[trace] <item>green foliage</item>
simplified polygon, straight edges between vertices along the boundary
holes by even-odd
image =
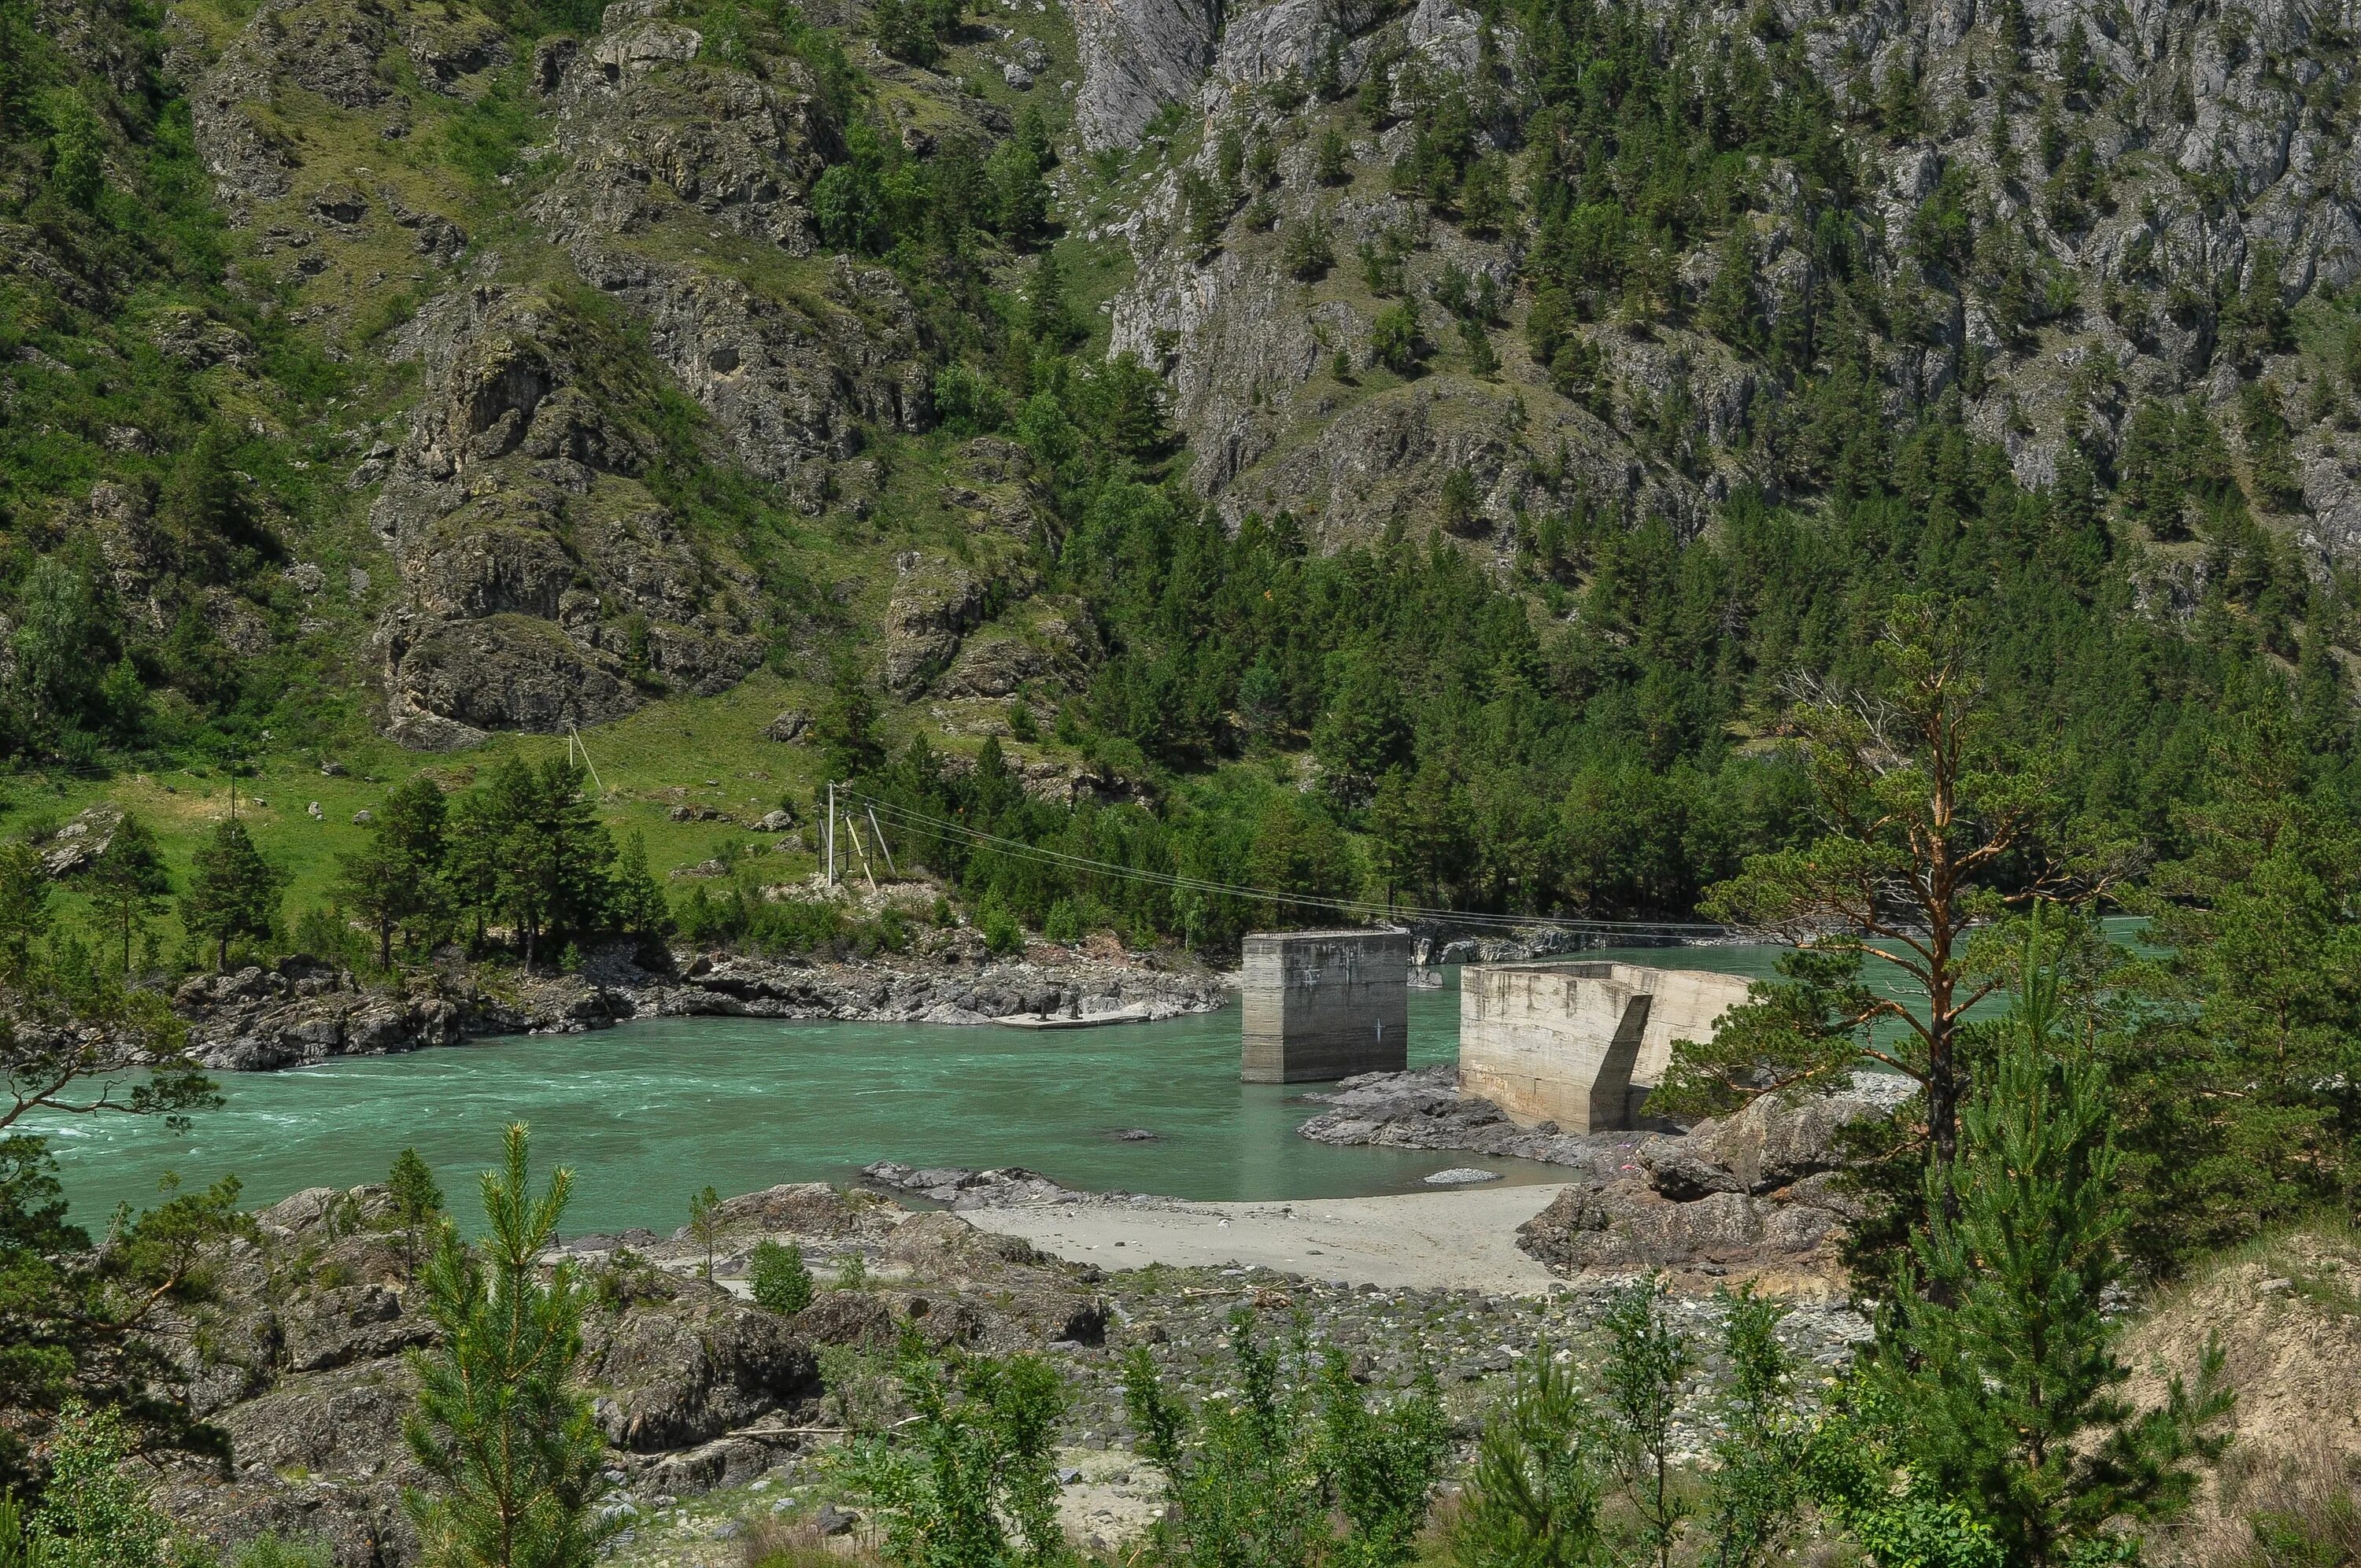
[[[1279,253],[1280,265],[1292,277],[1303,281],[1317,281],[1334,265],[1334,249],[1325,220],[1315,214],[1312,218],[1287,228],[1282,234]]]
[[[1315,1361],[1300,1320],[1290,1338],[1276,1343],[1257,1335],[1252,1310],[1239,1309],[1230,1321],[1230,1377],[1237,1392],[1191,1409],[1162,1381],[1146,1348],[1135,1348],[1124,1372],[1126,1406],[1139,1432],[1138,1452],[1164,1475],[1167,1507],[1151,1537],[1166,1560],[1197,1568],[1293,1568],[1322,1560],[1371,1568],[1396,1568],[1414,1558],[1429,1495],[1449,1450],[1447,1423],[1431,1377],[1407,1390],[1370,1391],[1356,1381],[1345,1355],[1332,1347]],[[1331,1505],[1347,1530],[1335,1537],[1323,1512]]]
[[[1606,1559],[1600,1507],[1613,1444],[1558,1355],[1544,1342],[1519,1365],[1511,1394],[1484,1424],[1477,1450],[1466,1501],[1450,1539],[1455,1559],[1465,1568],[1591,1568]]]
[[[1882,679],[1868,693],[1814,686],[1787,711],[1789,728],[1810,747],[1810,778],[1827,829],[1806,845],[1747,860],[1744,872],[1710,893],[1704,907],[1735,925],[1783,934],[1817,957],[1790,962],[1784,984],[1758,988],[1708,1041],[1676,1044],[1663,1103],[1690,1110],[1728,1106],[1763,1092],[1842,1085],[1855,1067],[1874,1063],[1908,1074],[1922,1089],[1930,1179],[1944,1192],[1956,1155],[1958,1102],[1967,1077],[1961,1053],[1965,1013],[1997,983],[1970,932],[2004,918],[2004,875],[2014,893],[2085,898],[2109,877],[2115,849],[2072,818],[2058,785],[2056,760],[2014,747],[1993,725],[1980,657],[1957,613],[1904,600],[1879,650]],[[1894,964],[1911,992],[1910,1003],[1861,987],[1854,965],[1865,955]],[[1857,1260],[1879,1226],[1852,1238]]]
[[[1313,169],[1315,180],[1322,185],[1334,186],[1346,182],[1350,177],[1350,142],[1334,124],[1324,126],[1315,149]]]
[[[445,795],[436,783],[422,776],[390,789],[371,816],[368,847],[340,861],[339,894],[379,930],[379,965],[390,967],[395,933],[408,927],[412,942],[430,933],[449,910],[444,877],[447,810]]]
[[[402,1235],[405,1274],[414,1280],[429,1243],[436,1235],[445,1218],[444,1196],[428,1166],[413,1147],[405,1147],[397,1155],[390,1169],[387,1185],[395,1222]]]
[[[1801,1522],[1809,1430],[1799,1410],[1793,1359],[1775,1336],[1783,1310],[1755,1295],[1751,1284],[1733,1293],[1723,1288],[1716,1295],[1724,1314],[1722,1340],[1729,1374],[1720,1396],[1720,1435],[1715,1439],[1702,1516],[1713,1541],[1711,1560],[1716,1568],[1763,1568],[1780,1558]]]
[[[435,1349],[411,1354],[420,1385],[417,1406],[404,1420],[404,1441],[434,1490],[405,1492],[404,1503],[421,1535],[422,1560],[432,1568],[588,1568],[620,1523],[594,1519],[591,1507],[604,1489],[605,1441],[574,1380],[581,1350],[582,1288],[575,1266],[562,1261],[544,1281],[537,1262],[553,1240],[571,1190],[573,1172],[561,1166],[539,1198],[530,1190],[527,1128],[518,1123],[505,1134],[503,1169],[481,1177],[487,1234],[479,1247],[469,1247],[447,1223],[424,1277],[425,1310],[443,1337]]]
[[[52,886],[38,850],[19,839],[0,842],[0,977],[20,984],[30,971],[37,946],[49,930]]]
[[[1023,952],[1025,938],[1022,927],[995,890],[986,894],[977,916],[977,927],[983,938],[988,951],[996,956],[1011,956]]]
[[[95,211],[104,188],[104,135],[97,116],[79,93],[59,93],[49,115],[55,128],[51,142],[50,186],[63,203],[86,213]]]
[[[2249,381],[2241,390],[2239,406],[2242,433],[2250,463],[2256,500],[2267,510],[2280,512],[2295,510],[2301,503],[2301,484],[2292,450],[2291,432],[2276,389],[2266,379]]]
[[[817,1288],[798,1243],[784,1245],[766,1239],[756,1245],[750,1262],[751,1290],[758,1307],[781,1316],[794,1316],[811,1303]]]
[[[87,1234],[71,1223],[48,1139],[6,1130],[31,1104],[91,1114],[88,1102],[65,1094],[27,1094],[34,1085],[57,1080],[61,1068],[124,1073],[134,1055],[120,1048],[77,1062],[52,1050],[29,1060],[22,1047],[0,1035],[0,1061],[18,1095],[13,1110],[0,1103],[0,1480],[21,1485],[33,1470],[28,1445],[53,1439],[47,1500],[99,1530],[112,1494],[104,1486],[79,1499],[55,1485],[63,1471],[129,1433],[144,1452],[176,1448],[204,1455],[225,1453],[226,1436],[195,1420],[181,1392],[186,1374],[152,1333],[164,1314],[183,1312],[210,1291],[210,1252],[246,1226],[233,1178],[200,1192],[184,1192],[168,1177],[156,1208],[118,1213],[104,1249],[93,1250]],[[124,1098],[152,1113],[171,1114],[212,1100],[212,1087],[166,1058],[180,1083]],[[35,1513],[33,1537],[75,1535],[83,1525]],[[94,1534],[85,1548],[93,1563],[114,1549]],[[102,1455],[88,1462],[93,1472],[110,1468]]]
[[[900,1397],[914,1417],[892,1434],[862,1441],[835,1464],[855,1494],[885,1515],[882,1555],[897,1568],[1034,1568],[1062,1559],[1068,1550],[1057,1519],[1056,1435],[1068,1397],[1057,1370],[1036,1355],[957,1357],[945,1365],[929,1357],[912,1336],[900,1350]]]
[[[1351,1530],[1326,1558],[1343,1568],[1400,1568],[1418,1555],[1418,1536],[1427,1519],[1429,1496],[1450,1453],[1450,1428],[1431,1374],[1410,1391],[1373,1397],[1356,1381],[1345,1353],[1332,1346],[1323,1353],[1319,1377],[1317,1467],[1328,1494]]]
[[[261,854],[243,823],[233,817],[225,818],[196,853],[180,905],[182,922],[192,936],[214,944],[217,969],[226,969],[231,943],[243,938],[268,942],[277,929],[288,872]]]
[[[2350,806],[2282,724],[2257,724],[2213,757],[2206,803],[2180,808],[2187,855],[2158,868],[2138,898],[2158,951],[2114,977],[2134,1003],[2129,1028],[2101,1040],[2114,1070],[2130,1255],[2144,1273],[2167,1274],[2189,1259],[2317,1209],[2349,1209],[2361,1190],[2361,1165],[2356,1165],[2356,1042],[2361,1039],[2361,952],[2348,912],[2361,887],[2361,831]]]
[[[1404,298],[1380,310],[1371,323],[1370,348],[1373,361],[1398,375],[1408,376],[1417,373],[1426,351],[1416,303]]]
[[[1668,1310],[1666,1290],[1653,1273],[1618,1293],[1604,1320],[1610,1345],[1601,1393],[1620,1438],[1619,1461],[1642,1526],[1642,1546],[1664,1568],[1667,1568],[1688,1506],[1675,1483],[1672,1427],[1694,1350]]]
[[[1308,1378],[1285,1376],[1288,1362],[1302,1372],[1311,1355],[1300,1326],[1285,1350],[1257,1336],[1251,1310],[1242,1309],[1232,1315],[1229,1337],[1234,1398],[1191,1409],[1163,1383],[1146,1347],[1134,1348],[1125,1368],[1126,1402],[1137,1434],[1137,1452],[1164,1477],[1167,1508],[1150,1530],[1154,1546],[1169,1559],[1196,1568],[1299,1568],[1311,1562],[1327,1538],[1318,1461],[1311,1438],[1312,1397]]]
[[[2121,1270],[2115,1244],[2125,1220],[2103,1071],[2091,1047],[2092,1020],[2070,1008],[2054,948],[2037,921],[2026,931],[2009,1015],[1978,1032],[1989,1036],[1988,1067],[1962,1118],[1966,1149],[1955,1186],[1956,1213],[1928,1175],[1928,1226],[1883,1317],[1872,1374],[1885,1393],[1900,1451],[1938,1493],[1968,1500],[2014,1561],[2037,1567],[2071,1561],[2114,1539],[2119,1519],[2167,1519],[2186,1506],[2197,1480],[2188,1462],[2217,1455],[2224,1441],[2206,1432],[2228,1410],[2229,1394],[2217,1387],[2221,1353],[2211,1349],[2195,1395],[2175,1379],[2166,1406],[2136,1415],[2116,1391],[2129,1374],[2112,1349],[2121,1331],[2103,1308]]]
[[[1874,1568],[2007,1568],[2009,1561],[1991,1525],[1963,1501],[1939,1495],[1928,1475],[1905,1466],[1890,1434],[1894,1411],[1872,1384],[1857,1376],[1813,1431],[1806,1464],[1806,1487],[1816,1506],[1861,1546]]]
[[[883,761],[876,704],[858,669],[848,662],[838,664],[829,696],[815,717],[810,730],[811,742],[821,751],[827,778],[842,783],[873,772]]]
[[[708,1185],[691,1198],[687,1228],[689,1235],[705,1248],[703,1278],[712,1281],[716,1250],[724,1223],[719,1194],[713,1186]]]
[[[153,1505],[128,1463],[133,1453],[133,1437],[116,1410],[69,1400],[60,1412],[49,1456],[49,1479],[24,1530],[25,1554],[44,1568],[166,1568],[179,1557],[169,1550],[170,1523]]]
[[[887,53],[915,65],[931,66],[958,32],[961,10],[959,0],[879,0],[872,14],[878,45]]]

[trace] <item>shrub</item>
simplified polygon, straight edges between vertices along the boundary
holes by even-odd
[[[1313,281],[1325,275],[1334,263],[1334,252],[1325,223],[1316,215],[1302,224],[1291,226],[1281,239],[1280,262],[1290,274],[1300,280]]]
[[[816,1285],[798,1245],[764,1240],[754,1248],[751,1262],[751,1284],[754,1300],[762,1309],[782,1316],[793,1316],[810,1303],[816,1292]]]
[[[1060,1491],[1054,1446],[1068,1398],[1058,1370],[1036,1355],[955,1357],[948,1365],[935,1361],[913,1337],[905,1340],[899,1358],[900,1394],[913,1414],[890,1435],[875,1435],[851,1446],[834,1466],[884,1519],[883,1556],[899,1568],[949,1568],[968,1564],[1048,1564],[1062,1560],[1068,1549],[1056,1515]]]
[[[996,955],[1010,955],[1022,952],[1025,944],[1024,932],[1018,920],[1005,905],[996,892],[986,895],[979,913],[978,927],[990,952]]]
[[[1401,300],[1380,312],[1372,323],[1370,342],[1373,360],[1399,375],[1409,376],[1416,371],[1422,356],[1419,317],[1413,302]]]

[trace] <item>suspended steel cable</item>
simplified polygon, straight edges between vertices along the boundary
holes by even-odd
[[[1727,927],[1697,923],[1620,921],[1568,916],[1495,915],[1364,899],[1336,898],[1246,886],[1103,861],[994,834],[968,824],[921,813],[890,801],[864,795],[857,797],[864,806],[903,829],[965,842],[1018,860],[1188,892],[1358,916],[1378,915],[1391,918],[1470,927],[1535,927],[1580,934],[1616,935],[1691,940],[1730,936]]]

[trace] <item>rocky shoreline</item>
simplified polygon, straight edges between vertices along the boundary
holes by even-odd
[[[585,1032],[635,1018],[710,1016],[962,1025],[995,1024],[1043,1027],[1094,1022],[1153,1021],[1216,1010],[1228,996],[1223,978],[1179,955],[1075,950],[1038,946],[1020,958],[992,959],[976,944],[941,943],[925,953],[837,962],[676,952],[666,969],[647,969],[628,947],[597,953],[572,974],[534,974],[476,965],[451,950],[385,984],[365,983],[349,971],[305,959],[189,979],[173,995],[174,1011],[188,1024],[194,1053],[211,1069],[226,1071],[272,1070],[342,1057],[394,1054],[488,1036]]]
[[[1579,1278],[1542,1295],[1347,1283],[1265,1267],[1101,1266],[1055,1256],[950,1212],[916,1212],[883,1193],[800,1183],[725,1201],[712,1280],[704,1278],[705,1245],[686,1234],[574,1235],[553,1255],[584,1271],[590,1287],[583,1371],[609,1450],[609,1509],[651,1548],[735,1515],[847,1520],[826,1459],[852,1400],[888,1397],[893,1346],[910,1332],[937,1347],[1045,1353],[1071,1397],[1061,1437],[1065,1513],[1078,1538],[1109,1546],[1137,1533],[1158,1503],[1153,1473],[1130,1458],[1136,1438],[1122,1396],[1124,1359],[1139,1347],[1195,1397],[1213,1395],[1231,1374],[1223,1351],[1230,1314],[1245,1307],[1275,1333],[1301,1320],[1315,1343],[1338,1346],[1360,1376],[1386,1384],[1435,1376],[1462,1454],[1520,1364],[1546,1346],[1583,1369],[1598,1364],[1600,1312],[1630,1276]],[[164,1470],[162,1501],[193,1533],[224,1550],[264,1529],[321,1540],[338,1568],[404,1568],[418,1553],[400,1491],[421,1479],[399,1431],[416,1383],[406,1354],[435,1341],[382,1188],[310,1189],[263,1210],[215,1263],[216,1291],[168,1326],[162,1337],[199,1410],[231,1439],[228,1463],[174,1461]],[[1780,1331],[1814,1381],[1836,1376],[1869,1328],[1843,1300],[1800,1299]],[[759,1310],[746,1297],[752,1248],[763,1238],[800,1244],[823,1288],[792,1317]],[[1686,1395],[1675,1432],[1683,1453],[1700,1453],[1714,1436],[1718,1409],[1703,1377]],[[1673,1310],[1709,1370],[1721,1308],[1712,1292],[1679,1292]],[[926,1173],[1009,1200],[1041,1179],[1014,1171]],[[1112,1196],[1059,1190],[1031,1200],[1116,1204]],[[882,1168],[873,1179],[906,1188],[919,1173]]]
[[[1833,1093],[1760,1098],[1730,1115],[1695,1124],[1586,1135],[1518,1126],[1491,1101],[1458,1094],[1453,1069],[1438,1067],[1411,1072],[1371,1074],[1341,1080],[1330,1093],[1313,1095],[1334,1108],[1306,1121],[1300,1133],[1315,1141],[1525,1158],[1568,1168],[1572,1184],[1519,1233],[1522,1249],[1565,1277],[1659,1268],[1711,1280],[1743,1276],[1783,1292],[1841,1295],[1845,1277],[1838,1249],[1846,1226],[1860,1217],[1856,1201],[1839,1180],[1839,1132],[1851,1121],[1890,1111],[1906,1099],[1915,1086],[1894,1075],[1861,1073]]]

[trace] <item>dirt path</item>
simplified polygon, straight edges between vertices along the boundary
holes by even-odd
[[[1554,1277],[1516,1246],[1516,1228],[1540,1212],[1563,1190],[1555,1184],[1367,1198],[1255,1203],[1180,1203],[1170,1201],[1034,1205],[962,1211],[962,1215],[980,1228],[1024,1238],[1055,1255],[1115,1270],[1162,1264],[1179,1266],[1257,1266],[1322,1279],[1389,1288],[1473,1289],[1505,1295],[1540,1296],[1549,1292]]]

